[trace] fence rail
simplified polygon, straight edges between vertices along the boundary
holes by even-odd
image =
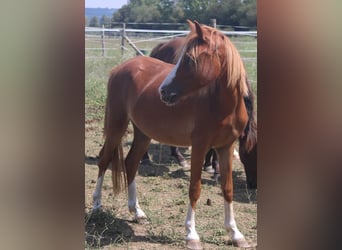
[[[188,34],[190,30],[159,30],[141,29],[125,29],[126,32],[145,33],[160,33],[179,34]],[[87,32],[122,32],[123,29],[115,28],[104,28],[90,27],[86,27],[85,30]],[[244,35],[256,37],[257,35],[257,31],[220,31],[226,35]]]

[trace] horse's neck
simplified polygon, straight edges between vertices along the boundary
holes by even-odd
[[[222,78],[217,80],[209,93],[210,93],[210,98],[215,101],[213,102],[216,107],[220,112],[220,116],[226,116],[230,114],[236,106],[236,100],[237,102],[236,96],[234,93],[235,91],[229,87],[227,85],[227,80]]]

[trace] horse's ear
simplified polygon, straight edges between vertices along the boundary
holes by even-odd
[[[195,25],[191,20],[187,19],[187,22],[189,26],[190,30],[194,32],[195,30]]]
[[[204,37],[202,28],[200,24],[196,21],[194,21],[195,29],[198,36],[198,38],[199,38],[204,41]]]

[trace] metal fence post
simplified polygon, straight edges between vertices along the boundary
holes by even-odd
[[[216,29],[216,19],[210,19],[211,26]]]
[[[102,57],[105,57],[105,49],[104,34],[104,25],[102,25],[102,33],[101,37],[102,43]]]
[[[125,34],[126,25],[127,24],[123,23],[123,28],[121,34],[121,53],[123,57],[124,54],[125,40],[126,32]]]

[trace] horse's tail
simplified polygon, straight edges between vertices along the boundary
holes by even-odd
[[[113,191],[114,195],[118,194],[123,191],[127,191],[127,178],[125,165],[123,153],[123,148],[121,142],[119,144],[114,151],[113,155],[112,166],[112,173]]]
[[[110,104],[110,93],[109,86],[115,75],[113,71],[108,81],[108,93],[105,106],[104,128],[104,132],[105,142],[102,151],[102,157],[100,153],[100,162],[102,166],[106,168],[108,167],[112,169],[112,173],[113,191],[115,195],[127,189],[127,182],[126,169],[124,160],[123,149],[121,140],[124,132],[122,134],[118,134],[117,127],[112,122],[116,120],[111,116],[117,112],[114,110],[110,110],[113,108]]]
[[[241,146],[245,147],[246,152],[250,152],[257,143],[257,123],[254,110],[254,95],[251,89],[251,87],[248,81],[249,80],[246,80],[248,89],[248,95],[244,97],[244,102],[247,110],[248,118],[247,124],[245,128],[244,133],[239,139]]]

